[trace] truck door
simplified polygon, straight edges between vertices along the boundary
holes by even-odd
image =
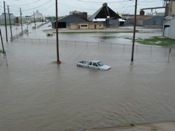
[[[92,68],[97,69],[98,69],[98,67],[97,63],[94,62]]]
[[[91,61],[89,64],[90,69],[91,67],[92,69],[92,65],[93,65]]]

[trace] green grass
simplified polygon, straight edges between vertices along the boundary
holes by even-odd
[[[0,50],[0,54],[1,53],[4,51]]]
[[[149,38],[145,39],[141,39],[143,38],[136,39],[136,43],[137,42],[141,44],[150,45],[165,46],[175,46],[175,39],[166,38],[162,37],[158,37],[157,36]]]
[[[157,131],[157,129],[155,128],[153,128],[152,131]]]

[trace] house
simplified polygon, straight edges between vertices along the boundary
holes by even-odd
[[[0,16],[0,25],[5,25],[5,16],[3,12]],[[14,13],[10,13],[11,24],[14,25],[16,24],[16,17],[12,14]],[[7,14],[6,12],[6,21],[7,25],[10,25],[9,16],[8,12]]]
[[[93,15],[88,18],[89,21],[93,22],[95,19],[97,23],[99,21],[97,20],[104,19],[105,19],[106,26],[110,27],[111,26],[119,26],[120,22],[119,24],[119,18],[121,18],[118,14],[113,11],[107,4],[108,3],[104,3],[100,9],[96,11]]]
[[[69,15],[67,16],[62,18],[58,20],[58,28],[64,28],[75,29],[73,30],[78,29],[98,29],[105,28],[104,24],[102,23],[94,23],[90,22],[87,20],[83,18],[81,18],[76,15]],[[56,28],[56,21],[53,21],[52,24],[52,28]]]
[[[166,37],[170,38],[175,39],[175,17],[171,17],[170,19],[170,17],[164,22],[163,27],[163,36]]]
[[[73,23],[87,23],[88,21],[81,18],[77,16],[73,15],[70,15],[66,16],[58,20],[58,28],[70,28],[70,24]],[[53,21],[52,24],[52,28],[56,28],[56,21]]]
[[[124,25],[124,20],[121,20],[119,21],[120,16],[116,13],[109,7],[108,7],[107,3],[104,3],[100,9],[96,11],[93,15],[88,18],[87,18],[88,16],[86,12],[74,11],[70,12],[69,15],[59,19],[58,22],[58,28],[62,28],[77,29],[103,29],[107,27],[115,27],[121,25]],[[56,21],[52,21],[52,28],[56,28]],[[121,21],[121,24],[120,23]]]
[[[87,22],[85,23],[71,23],[70,25],[70,29],[104,29],[105,28],[105,24],[101,23],[97,23]]]
[[[30,19],[33,21],[38,22],[43,22],[45,19],[42,14],[42,12],[41,14],[38,10],[32,14]]]
[[[30,16],[25,16],[26,23],[27,22],[28,22],[32,21],[32,17]]]

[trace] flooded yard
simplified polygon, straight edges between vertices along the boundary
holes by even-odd
[[[96,128],[122,126],[134,123],[147,123],[169,121],[175,121],[175,94],[174,82],[175,74],[175,49],[171,48],[171,52],[169,55],[169,48],[136,45],[135,52],[135,58],[133,63],[130,62],[131,52],[131,45],[127,43],[123,44],[117,42],[118,44],[93,41],[94,42],[70,42],[67,38],[60,40],[60,59],[62,63],[60,66],[54,63],[56,59],[56,45],[54,40],[36,39],[17,39],[14,42],[5,44],[7,56],[0,55],[0,130],[5,131],[18,131],[22,130],[35,131],[63,131],[69,129],[79,130]],[[77,67],[76,63],[81,60],[90,60],[97,59],[101,60],[106,64],[112,66],[112,69],[108,71],[102,71],[85,68]],[[95,35],[93,39],[99,39]],[[82,41],[83,37],[79,40]],[[73,38],[73,36],[68,36]]]

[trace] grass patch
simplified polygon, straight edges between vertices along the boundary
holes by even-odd
[[[152,128],[152,131],[157,131],[157,129],[156,128]]]
[[[175,46],[175,39],[172,39],[163,37],[159,37],[155,36],[156,37],[152,37],[147,39],[141,39],[143,38],[136,39],[136,42],[147,45],[151,45],[164,46]]]
[[[0,53],[3,53],[2,49],[1,51],[0,49]]]

